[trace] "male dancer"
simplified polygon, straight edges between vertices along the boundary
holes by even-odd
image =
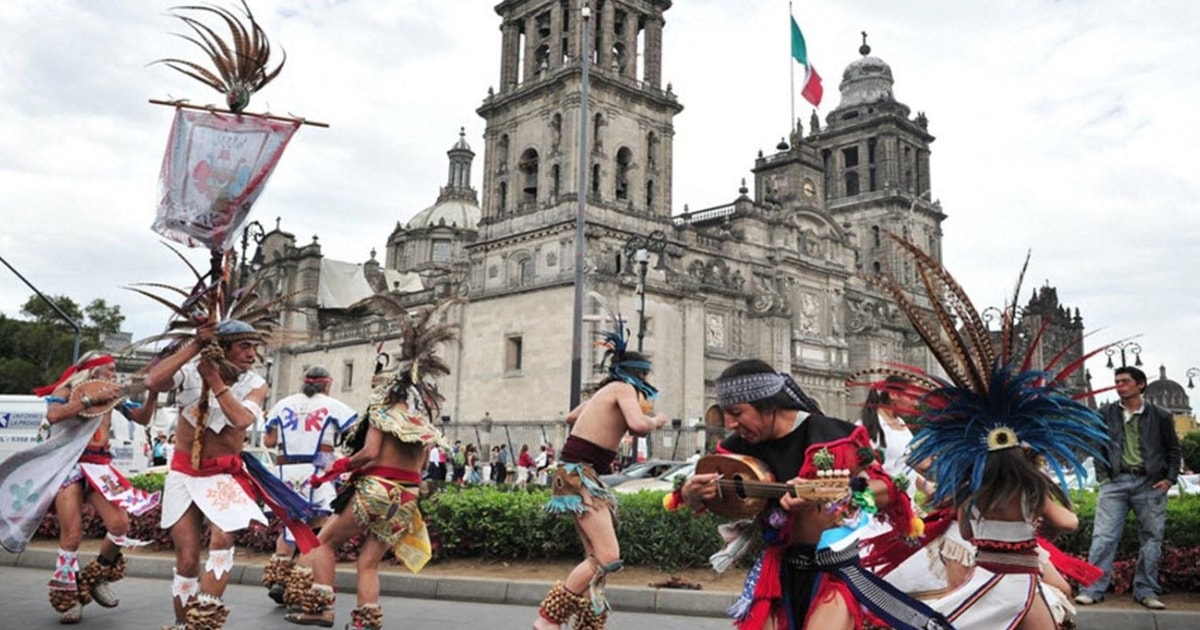
[[[194,339],[150,368],[146,381],[151,389],[176,390],[180,409],[175,434],[177,444],[164,485],[161,527],[170,528],[177,562],[172,588],[176,624],[165,628],[191,630],[222,628],[230,612],[221,599],[233,564],[233,533],[256,521],[265,525],[268,521],[254,499],[263,497],[296,535],[302,549],[316,542],[309,528],[295,518],[302,510],[268,484],[275,479],[263,467],[253,468],[255,460],[241,457],[246,433],[261,414],[268,388],[263,378],[251,371],[263,334],[240,320],[226,320],[217,325],[211,321],[200,326]],[[202,576],[199,563],[203,521],[209,520],[209,554]],[[294,502],[300,498],[291,492]]]
[[[99,416],[99,420],[76,463],[72,466],[55,497],[54,505],[60,530],[60,546],[54,574],[49,584],[51,605],[60,613],[60,623],[71,624],[80,623],[83,606],[92,601],[105,608],[116,607],[119,603],[109,584],[123,578],[126,562],[119,548],[139,544],[125,537],[129,529],[129,514],[142,514],[159,504],[159,493],[150,494],[132,487],[120,472],[113,468],[110,448],[111,418],[114,405],[125,416],[142,425],[148,424],[153,415],[157,392],[151,392],[147,404],[142,406],[127,402],[117,403],[124,397],[116,382],[115,362],[112,356],[94,351],[85,354],[55,384],[36,390],[48,403],[46,418],[51,426],[51,437],[67,422],[86,423]],[[85,502],[91,504],[104,522],[107,532],[97,557],[80,572],[77,554],[82,536],[82,509]],[[84,393],[82,383],[98,380],[90,385]]]
[[[623,567],[615,527],[617,501],[598,476],[609,473],[619,445],[627,431],[641,436],[664,426],[668,420],[664,414],[648,415],[658,391],[646,381],[652,365],[643,355],[625,349],[625,339],[619,332],[607,333],[609,372],[596,393],[569,413],[566,420],[573,428],[562,448],[561,466],[556,469],[551,480],[552,496],[545,509],[551,512],[570,515],[574,518],[587,557],[575,567],[565,580],[555,583],[543,600],[532,626],[536,630],[557,630],[574,618],[577,630],[604,629],[610,607],[601,592],[606,575]]]
[[[310,478],[315,474],[319,474],[336,459],[334,449],[335,439],[357,419],[357,413],[344,403],[328,395],[332,380],[328,369],[318,365],[305,371],[302,391],[281,399],[268,414],[263,445],[269,448],[277,448],[278,475],[287,485],[314,505],[319,515],[308,524],[314,528],[320,527],[331,512],[330,504],[335,494],[334,486],[311,487]],[[262,582],[272,600],[280,604],[284,603],[285,584],[294,564],[295,546],[291,531],[284,529],[277,540],[275,553],[264,568]]]
[[[443,361],[435,354],[436,346],[454,339],[454,325],[432,323],[443,304],[430,307],[402,330],[402,356],[392,374],[376,374],[375,387],[367,410],[348,433],[346,444],[353,454],[335,461],[322,475],[313,477],[314,487],[350,471],[351,479],[333,502],[334,514],[320,531],[320,546],[300,561],[312,566],[295,568],[291,582],[308,582],[300,613],[287,614],[284,619],[295,624],[331,627],[334,622],[334,578],[337,549],[352,536],[364,534],[357,561],[357,603],[347,627],[353,630],[380,630],[384,618],[379,602],[378,564],[389,549],[413,572],[419,572],[432,556],[432,548],[417,502],[421,477],[432,445],[448,446],[434,424],[440,398],[432,379],[450,373]]]

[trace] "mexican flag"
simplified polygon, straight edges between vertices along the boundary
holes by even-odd
[[[793,59],[805,66],[805,74],[802,86],[801,95],[815,107],[819,106],[823,93],[823,89],[819,75],[808,59],[804,37],[795,19],[791,16],[791,51]]]

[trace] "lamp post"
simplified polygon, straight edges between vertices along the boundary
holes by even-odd
[[[1142,349],[1136,342],[1130,341],[1115,344],[1104,351],[1108,359],[1106,365],[1107,368],[1114,368],[1113,356],[1119,352],[1121,361],[1121,367],[1127,367],[1127,360],[1126,351],[1134,357],[1134,365],[1139,367],[1143,365],[1140,356]]]
[[[645,329],[645,282],[650,254],[654,252],[657,256],[656,269],[666,269],[664,253],[667,245],[666,234],[661,230],[656,230],[645,236],[635,236],[630,238],[625,247],[626,261],[636,262],[638,266],[638,275],[637,294],[639,299],[638,312],[638,337],[637,350],[640,354],[643,350]],[[632,270],[627,263],[626,272],[631,274]]]
[[[263,258],[261,244],[265,236],[265,229],[259,221],[253,220],[246,224],[242,231],[239,263],[238,288],[245,287],[249,279],[249,273],[261,269]],[[246,253],[251,240],[257,245],[252,261],[247,265]]]
[[[588,158],[588,123],[589,73],[592,48],[589,39],[591,10],[589,1],[585,0],[580,9],[581,46],[579,53],[581,68],[581,88],[577,165],[577,209],[574,245],[574,275],[572,352],[569,409],[576,409],[581,399],[583,339],[584,283],[585,246]]]
[[[1192,367],[1187,370],[1186,374],[1188,381],[1187,387],[1190,389],[1194,389],[1194,382],[1197,377],[1200,377],[1200,368]]]

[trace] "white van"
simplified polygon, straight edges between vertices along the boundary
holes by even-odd
[[[39,442],[39,428],[44,420],[47,404],[41,397],[30,395],[0,395],[0,461],[7,459],[11,454],[28,449]]]
[[[0,395],[0,462],[14,453],[28,449],[44,439],[44,433],[38,434],[44,420],[47,404],[43,398],[31,395]],[[145,470],[149,463],[146,452],[146,430],[118,413],[114,413],[112,419],[110,448],[113,456],[113,465],[124,474],[135,474]]]

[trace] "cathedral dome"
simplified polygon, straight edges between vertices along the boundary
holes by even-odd
[[[839,89],[841,96],[838,109],[860,105],[884,102],[889,103],[895,100],[892,90],[894,81],[890,66],[878,57],[865,55],[851,63],[845,68]]]
[[[1165,369],[1160,368],[1160,378],[1148,383],[1143,393],[1143,397],[1149,401],[1166,408],[1174,413],[1187,413],[1190,409],[1189,399],[1186,391],[1182,385],[1165,377]]]
[[[449,198],[440,201],[434,205],[421,211],[408,222],[407,229],[414,230],[436,227],[442,225],[468,230],[476,230],[481,216],[481,208],[472,200]]]

